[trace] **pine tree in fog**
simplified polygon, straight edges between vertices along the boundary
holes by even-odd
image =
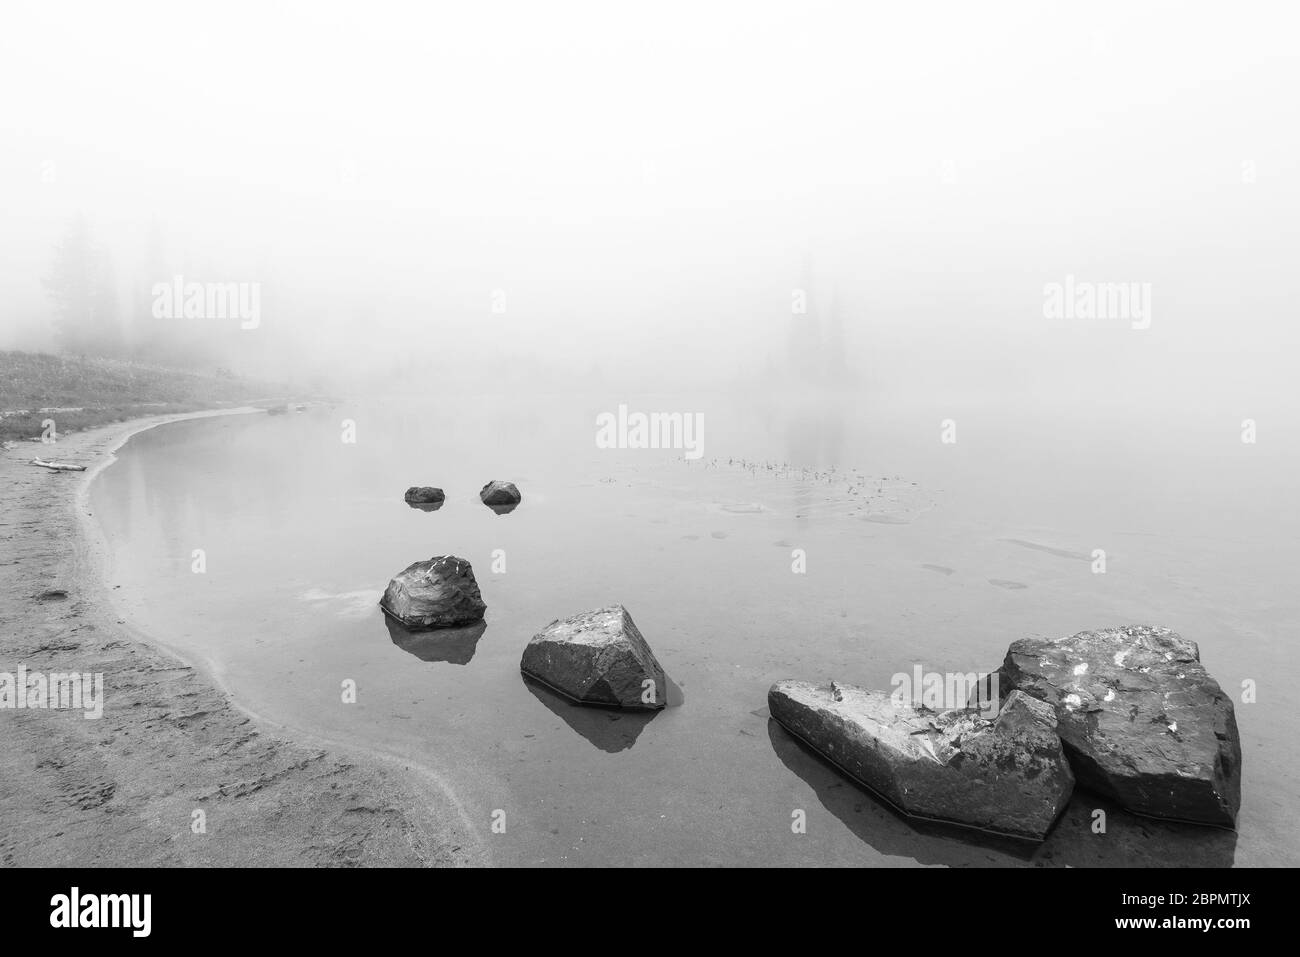
[[[78,215],[71,223],[63,238],[56,243],[51,274],[42,283],[54,307],[56,333],[63,350],[78,355],[117,356],[122,350],[122,333],[111,258],[107,250],[93,241],[84,218]]]

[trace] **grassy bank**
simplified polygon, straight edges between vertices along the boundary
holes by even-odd
[[[42,353],[0,352],[0,442],[40,437],[44,420],[54,419],[58,433],[68,433],[136,417],[242,405],[273,404],[294,394],[288,386],[227,375],[212,375],[105,359],[66,357]]]

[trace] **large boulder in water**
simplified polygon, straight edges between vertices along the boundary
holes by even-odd
[[[521,494],[513,483],[494,480],[486,484],[480,491],[480,497],[484,504],[491,506],[512,506],[521,503]]]
[[[384,611],[410,629],[425,629],[465,625],[482,619],[486,610],[469,561],[453,556],[437,556],[429,560],[414,563],[390,581],[380,603]]]
[[[782,727],[854,780],[906,816],[968,827],[1020,839],[1042,841],[1070,798],[1075,780],[1056,733],[1056,720],[1052,708],[1021,693],[1010,694],[993,720],[974,708],[938,712],[913,706],[888,693],[832,682],[822,685],[786,679],[773,685],[768,695],[769,713]]]
[[[1232,702],[1200,663],[1198,645],[1163,627],[1130,626],[1082,633],[1059,639],[1022,639],[1011,644],[1000,672],[1000,689],[1019,689],[1053,706],[1078,782],[1138,813],[1175,820],[1233,827],[1240,803],[1241,746]]]
[[[625,608],[619,604],[553,622],[532,638],[524,651],[520,666],[523,673],[580,703],[638,709],[659,709],[664,707],[667,687],[664,671]]]

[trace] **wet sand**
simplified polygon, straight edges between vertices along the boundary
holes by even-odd
[[[89,483],[130,435],[163,423],[206,413],[154,417],[63,436],[54,448],[25,442],[0,454],[0,671],[103,673],[103,718],[87,720],[80,710],[2,710],[0,722],[0,866],[456,866],[488,863],[483,840],[446,787],[423,770],[283,730],[239,708],[208,672],[149,641],[113,610],[111,583],[104,580],[104,544],[86,503]],[[88,466],[85,472],[53,472],[26,464],[36,455]],[[195,811],[203,811],[204,833],[195,833]]]

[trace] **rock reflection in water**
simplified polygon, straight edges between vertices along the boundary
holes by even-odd
[[[854,835],[880,853],[914,859],[920,863],[959,866],[1022,865],[1088,867],[1230,867],[1234,861],[1237,833],[1214,827],[1178,824],[1134,816],[1087,790],[1078,788],[1043,844],[1009,840],[965,828],[926,823],[898,815],[889,805],[857,785],[770,719],[767,726],[772,749],[783,764],[812,788],[825,809],[845,824]],[[1105,812],[1106,832],[1097,834],[1093,830],[1097,810]]]
[[[536,698],[580,735],[596,747],[609,753],[616,753],[630,749],[646,726],[664,711],[650,711],[583,705],[553,689],[544,683],[521,673],[522,682]],[[667,709],[671,710],[685,702],[682,690],[671,679],[667,679]]]
[[[432,662],[444,661],[452,664],[467,665],[475,653],[478,642],[486,630],[486,622],[481,620],[467,626],[424,630],[419,631],[408,629],[390,615],[384,614],[384,620],[392,641],[398,647],[422,660]]]

